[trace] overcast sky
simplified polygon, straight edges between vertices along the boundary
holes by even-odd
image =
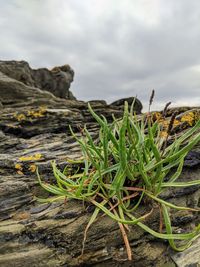
[[[137,95],[145,106],[152,89],[156,90],[154,109],[159,108],[167,102],[172,101],[173,105],[200,105],[200,0],[194,0],[57,0],[0,0],[0,60],[27,60],[32,68],[44,67],[51,68],[56,65],[69,64],[75,71],[75,79],[70,89],[78,99],[86,100],[95,99],[105,99],[109,103],[120,98]]]

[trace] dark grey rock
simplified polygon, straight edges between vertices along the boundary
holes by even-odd
[[[93,107],[93,105],[98,106],[106,106],[107,104],[108,103],[104,100],[91,100],[86,103],[90,103]]]
[[[193,244],[193,245],[184,251],[182,252],[176,253],[172,253],[172,258],[178,267],[196,267],[200,266],[200,239],[197,239]]]
[[[50,92],[57,97],[71,99],[76,99],[73,95],[69,90],[72,81],[74,77],[74,72],[69,65],[66,65],[55,67],[51,70],[49,70],[46,68],[32,69],[27,62],[23,61],[0,61],[0,71],[9,77],[10,77],[25,84],[26,85]]]
[[[122,108],[124,107],[124,103],[127,102],[128,102],[128,105],[131,106],[133,102],[134,101],[135,101],[134,106],[134,112],[135,110],[137,114],[141,114],[142,108],[143,108],[142,104],[139,99],[138,99],[134,97],[130,97],[126,98],[123,98],[113,102],[109,105],[114,106]]]

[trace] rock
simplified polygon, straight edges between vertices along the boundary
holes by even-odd
[[[6,107],[8,104],[11,108],[11,106],[15,105],[25,106],[32,103],[37,101],[41,102],[56,101],[56,97],[52,94],[50,92],[39,90],[41,89],[36,88],[26,85],[25,84],[7,76],[1,72],[0,73],[0,88],[1,92],[0,92],[2,104]]]
[[[107,104],[108,103],[104,100],[91,100],[86,103],[90,103],[90,105],[91,105],[94,106],[92,105],[99,106],[106,106]]]
[[[1,114],[0,130],[2,130],[8,134],[13,134],[18,137],[28,138],[36,135],[48,133],[61,133],[65,131],[69,131],[68,125],[72,124],[75,130],[82,126],[87,122],[89,128],[94,124],[95,120],[88,111],[87,103],[81,101],[64,99],[58,98],[49,92],[32,87],[7,76],[0,72],[0,95],[2,103],[4,107]],[[93,103],[92,106],[95,112],[105,115],[108,119],[112,119],[112,112],[117,117],[122,116],[122,111],[117,108],[112,108],[109,106],[98,105],[97,103]],[[9,117],[6,116],[7,112],[9,113]]]
[[[125,101],[129,103],[128,104],[130,107],[133,102],[134,101],[135,101],[134,106],[134,110],[135,110],[137,114],[141,114],[142,108],[143,108],[142,104],[137,98],[133,97],[129,97],[127,98],[123,98],[113,102],[109,105],[114,106],[121,108],[125,107],[124,106]]]
[[[0,73],[0,90],[1,103],[3,107],[12,107],[33,106],[46,105],[50,105],[61,107],[65,105],[70,105],[70,106],[75,104],[77,106],[82,105],[87,106],[82,101],[78,101],[66,99],[59,98],[55,96],[51,93],[47,91],[27,85],[14,79],[9,77],[3,73],[1,71]]]
[[[175,253],[170,253],[172,254],[172,258],[176,264],[177,267],[198,267],[200,262],[200,239],[197,239],[193,244],[193,245],[184,251],[183,252]]]
[[[0,241],[0,266],[8,267],[29,266],[76,266],[149,266],[162,267],[167,261],[171,267],[174,261],[178,263],[183,261],[187,254],[181,254],[181,261],[168,250],[168,243],[151,237],[135,226],[130,227],[129,238],[134,258],[132,262],[128,262],[122,238],[117,224],[107,217],[100,217],[89,230],[86,242],[84,255],[80,259],[84,230],[91,215],[90,211],[85,210],[81,202],[75,201],[69,201],[65,204],[61,202],[50,204],[40,204],[34,199],[35,195],[45,197],[43,190],[38,185],[35,173],[31,173],[31,165],[37,164],[43,179],[52,179],[51,160],[56,160],[62,170],[66,164],[67,158],[77,158],[81,156],[79,146],[70,135],[67,125],[71,124],[79,136],[79,125],[85,121],[90,132],[96,134],[97,126],[91,118],[82,116],[79,109],[67,105],[61,108],[48,107],[42,117],[33,117],[31,121],[19,121],[12,116],[16,111],[20,114],[25,111],[24,107],[6,108],[1,111],[1,117],[2,137],[0,145]],[[173,203],[183,203],[191,201],[189,205],[198,205],[200,189],[196,187],[189,191],[178,189],[167,196],[166,199],[172,199]],[[192,213],[184,213],[181,218],[178,212],[173,219],[173,224],[180,229],[182,224],[192,225],[194,221],[199,221],[199,217]],[[200,168],[199,162],[196,162],[195,169],[189,167],[188,160],[181,178],[185,180],[198,179]],[[94,107],[100,112],[110,114],[109,107],[98,108]],[[190,155],[189,160],[196,158],[198,147]],[[36,111],[36,106],[31,106],[27,111]],[[19,160],[22,156],[30,158],[26,161]],[[82,106],[82,112],[86,112],[87,106]],[[20,164],[21,174],[15,164]],[[7,129],[2,127],[3,125],[8,127]],[[156,223],[152,220],[151,224]]]
[[[5,135],[0,129],[0,139],[2,142],[3,138],[5,138]]]
[[[69,65],[62,65],[64,66],[54,67],[50,72],[48,69],[42,68],[35,70],[33,70],[33,75],[35,82],[35,86],[42,89],[50,92],[56,96],[61,98],[65,98],[74,100],[75,98],[72,93],[72,92],[69,91],[70,85],[73,80],[74,76],[74,72]]]
[[[70,124],[77,135],[81,137],[81,130],[85,123],[92,136],[96,137],[98,133],[98,125],[89,112],[85,102],[75,100],[61,99],[48,92],[35,88],[32,83],[28,85],[0,73],[0,97],[4,107],[0,111],[1,120],[0,125],[0,252],[0,265],[5,267],[38,266],[43,267],[50,266],[93,266],[97,267],[106,266],[142,266],[175,266],[174,262],[181,265],[187,255],[182,253],[180,260],[172,254],[167,242],[155,238],[149,235],[136,226],[131,226],[128,234],[134,261],[128,262],[125,247],[117,223],[107,217],[100,217],[88,231],[84,254],[80,257],[85,228],[91,216],[91,208],[85,209],[80,201],[70,200],[65,203],[61,202],[56,203],[42,204],[35,200],[35,196],[40,196],[45,198],[47,194],[38,184],[36,175],[34,171],[37,164],[41,176],[45,181],[53,179],[51,161],[55,160],[60,168],[64,169],[69,158],[79,158],[81,154],[80,147],[69,131]],[[196,186],[185,189],[177,188],[169,192],[164,197],[176,204],[185,205],[185,203],[196,208],[199,204],[200,188]],[[183,180],[199,179],[200,167],[199,155],[200,143],[191,152],[186,159],[182,176]],[[99,114],[103,114],[108,120],[112,120],[112,113],[117,117],[121,117],[123,112],[123,105],[108,105],[103,101],[90,101],[92,108]],[[173,226],[181,230],[183,225],[189,228],[200,220],[198,213],[186,212],[182,213],[176,212],[173,216]],[[146,221],[157,229],[157,225],[153,216]]]
[[[10,77],[25,84],[26,85],[50,92],[56,96],[61,98],[76,99],[70,91],[69,92],[70,85],[73,80],[74,76],[74,72],[69,65],[65,65],[57,67],[55,67],[51,70],[44,68],[36,69],[32,69],[27,62],[23,61],[0,61],[0,71],[9,77]]]
[[[0,61],[0,71],[9,77],[21,82],[27,85],[31,86],[35,86],[34,80],[32,76],[32,71],[28,63],[24,61]]]

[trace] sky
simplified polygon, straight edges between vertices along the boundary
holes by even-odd
[[[46,67],[50,68],[68,63],[75,71],[74,81],[71,86],[71,91],[79,100],[105,99],[108,103],[124,97],[137,96],[146,108],[148,104],[148,100],[152,90],[155,89],[154,109],[161,109],[167,102],[171,101],[173,106],[188,105],[192,106],[200,105],[200,0],[82,0],[0,0],[0,60],[27,60],[32,68]]]

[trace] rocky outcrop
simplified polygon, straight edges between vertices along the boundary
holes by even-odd
[[[55,160],[61,169],[65,168],[68,158],[79,158],[81,154],[79,145],[71,135],[68,126],[71,125],[78,136],[81,136],[81,129],[85,124],[94,138],[97,134],[98,126],[88,111],[87,103],[80,101],[61,99],[50,93],[20,82],[5,75],[1,74],[0,79],[0,96],[3,107],[0,111],[0,252],[0,266],[5,267],[37,266],[42,267],[71,266],[125,266],[141,267],[146,266],[159,267],[163,266],[184,267],[198,263],[198,242],[188,251],[176,254],[170,250],[168,244],[147,234],[136,226],[132,226],[128,234],[133,255],[133,262],[128,261],[122,238],[117,223],[106,217],[100,217],[89,230],[85,246],[85,253],[80,257],[84,232],[86,226],[92,213],[93,207],[84,207],[81,202],[72,200],[66,202],[39,204],[34,196],[45,197],[45,193],[38,184],[35,172],[35,165],[39,167],[40,174],[44,180],[53,180],[51,161]],[[199,206],[200,188],[196,186],[183,189],[178,188],[167,193],[164,197],[177,205]],[[188,181],[199,178],[200,172],[200,144],[198,144],[186,158],[182,175],[182,179]],[[199,214],[186,211],[182,213],[173,213],[173,226],[180,232],[184,228],[189,228],[200,221]],[[112,114],[120,118],[123,110],[117,105],[108,105],[103,101],[91,101],[90,103],[98,114],[103,114],[108,120],[112,120]],[[180,117],[185,116],[192,111],[191,108],[176,109]],[[151,217],[148,222],[153,227],[158,228],[155,217]],[[176,134],[182,134],[182,128],[180,128]],[[200,108],[196,107],[194,112],[200,112]],[[191,125],[185,123],[183,130]]]
[[[23,84],[25,83],[19,82],[19,81],[9,77],[1,72],[0,73],[0,97],[2,106],[7,106],[11,107],[18,106],[25,106],[30,105],[37,102],[38,100],[42,105],[42,102],[56,101],[56,100],[60,101],[62,100],[56,98],[54,95],[49,92],[40,90],[41,89],[30,86]]]
[[[44,68],[36,69],[32,69],[27,62],[23,61],[0,61],[0,71],[9,77],[21,82],[26,85],[50,92],[54,95],[60,98],[75,99],[75,98],[69,89],[74,77],[74,72],[69,65],[65,65],[57,67],[55,67],[51,70]]]
[[[131,105],[134,101],[134,109],[138,115],[139,114],[142,112],[142,107],[143,109],[142,102],[141,104],[140,100],[135,97],[129,97],[127,98],[123,98],[115,101],[110,104],[111,106],[120,107],[118,108],[123,109],[125,101],[126,102],[129,104],[130,107]]]

